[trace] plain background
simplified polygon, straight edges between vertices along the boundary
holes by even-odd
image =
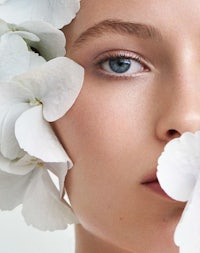
[[[62,231],[50,232],[43,232],[36,229],[30,226],[26,225],[21,214],[21,205],[13,211],[8,211],[4,212],[0,211],[0,253],[74,253],[74,245],[73,226],[71,226],[66,230]]]

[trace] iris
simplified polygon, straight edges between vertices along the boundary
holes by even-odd
[[[113,58],[109,60],[109,66],[112,71],[116,73],[124,73],[130,69],[131,65],[131,60],[126,58],[116,57],[118,58]]]

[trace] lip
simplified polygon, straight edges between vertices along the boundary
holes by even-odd
[[[168,196],[165,192],[161,187],[158,180],[155,171],[154,173],[148,176],[142,181],[142,185],[143,185],[149,189],[151,191],[159,195],[164,198],[169,200],[173,200],[174,201],[174,199],[172,199],[169,195]]]

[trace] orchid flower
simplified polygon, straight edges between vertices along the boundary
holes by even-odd
[[[174,139],[167,144],[162,154],[158,160],[158,167],[157,176],[161,186],[168,195],[178,201],[188,201],[184,210],[180,221],[176,228],[174,239],[176,244],[180,247],[180,253],[186,253],[190,252],[195,253],[200,253],[200,222],[199,218],[200,208],[200,131],[193,134],[189,132],[185,133],[179,138]]]
[[[7,81],[16,75],[18,75],[36,67],[53,58],[65,55],[65,38],[63,33],[49,24],[44,22],[39,21],[35,22],[25,22],[17,26],[13,24],[8,24],[2,20],[0,20],[0,56],[1,60],[0,67],[0,81]]]
[[[0,59],[1,57],[0,66],[0,81],[8,81],[14,77],[16,75],[18,75],[36,67],[46,62],[46,60],[42,57],[32,51],[28,50],[28,48],[26,42],[20,36],[13,33],[8,33],[6,34],[1,36],[0,39]]]
[[[77,223],[77,219],[69,206],[62,197],[64,184],[64,180],[68,170],[71,168],[72,164],[68,158],[68,162],[45,163],[37,159],[26,154],[23,158],[12,162],[7,160],[7,167],[3,164],[1,155],[0,158],[0,166],[4,165],[4,170],[8,170],[10,172],[0,171],[0,209],[5,210],[11,210],[20,204],[23,204],[22,213],[27,224],[29,224],[41,230],[49,230],[51,231],[66,228],[68,224]],[[49,171],[54,173],[60,180],[60,188],[59,191],[53,183],[49,174]],[[14,174],[18,169],[19,174]],[[22,172],[26,172],[26,174],[22,174]]]
[[[71,107],[74,103],[80,91],[83,81],[83,68],[68,58],[60,57],[52,60],[31,71],[25,73],[15,77],[8,82],[1,82],[0,85],[0,209],[7,210],[12,209],[21,203],[23,204],[23,214],[26,222],[42,230],[49,230],[62,229],[66,228],[67,224],[76,220],[71,210],[62,198],[64,187],[64,182],[67,172],[72,166],[72,162],[68,156],[48,123],[56,120],[63,116]],[[53,183],[49,175],[49,171],[53,172],[59,178],[59,192]]]
[[[54,1],[56,0],[46,0],[40,1],[36,0],[32,1],[26,0],[0,0],[0,18],[5,20],[7,22],[12,23],[19,24],[25,21],[43,21],[47,22],[51,24],[57,28],[61,28],[65,25],[69,24],[75,16],[78,11],[80,7],[80,0],[65,0],[67,1],[60,0]]]
[[[66,52],[65,49],[66,40],[63,32],[59,30],[53,26],[49,23],[42,21],[28,21],[21,23],[18,25],[11,25],[9,26],[10,28],[14,33],[19,35],[26,40],[26,42],[29,47],[29,49],[36,49],[37,52],[47,60],[50,60],[57,57],[64,56]]]

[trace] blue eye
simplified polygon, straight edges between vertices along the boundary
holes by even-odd
[[[129,76],[137,74],[143,72],[145,69],[145,67],[143,63],[137,58],[132,58],[123,56],[119,56],[113,57],[111,56],[106,59],[102,60],[101,61],[99,65],[100,67],[103,72],[109,74],[107,75],[124,76]]]
[[[131,65],[131,60],[129,59],[118,57],[114,58],[112,58],[109,60],[108,61],[109,66],[110,70],[111,70],[116,73],[120,73],[119,74],[127,72],[130,69]]]

